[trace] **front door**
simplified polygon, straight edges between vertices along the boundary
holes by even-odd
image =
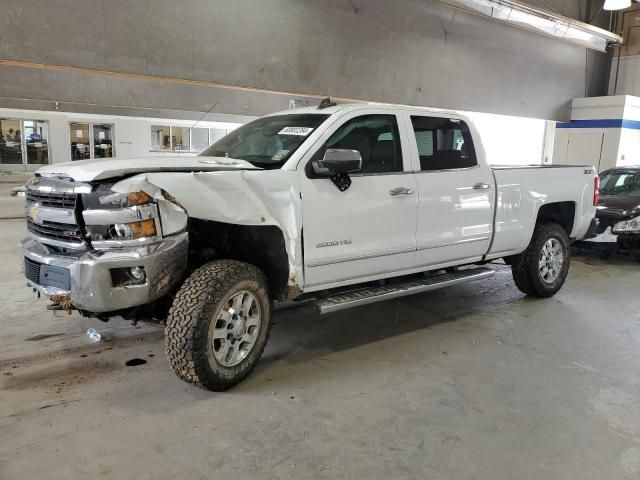
[[[463,120],[453,118],[418,115],[411,115],[405,119],[413,136],[411,144],[419,196],[418,202],[416,267],[431,267],[456,262],[479,260],[488,250],[492,234],[495,187],[491,170],[487,165],[478,163],[470,130]]]
[[[300,166],[303,220],[305,290],[310,291],[350,283],[355,279],[371,278],[411,268],[415,253],[416,210],[418,199],[415,176],[411,170],[406,133],[399,129],[397,116],[382,110],[371,109],[345,115],[316,143]],[[345,191],[340,191],[328,177],[315,177],[310,166],[310,161],[322,158],[327,148],[352,149],[360,152],[363,162],[362,172],[351,175],[352,185]]]

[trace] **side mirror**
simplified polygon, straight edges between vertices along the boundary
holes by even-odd
[[[322,160],[312,162],[313,170],[317,175],[330,176],[334,174],[344,174],[360,172],[362,169],[362,158],[359,150],[339,149],[327,149]]]

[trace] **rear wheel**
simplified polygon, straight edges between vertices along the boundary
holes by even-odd
[[[199,268],[187,279],[177,294],[167,319],[165,347],[169,363],[177,375],[186,382],[214,391],[222,391],[234,386],[247,376],[256,365],[266,345],[271,322],[271,306],[264,274],[255,266],[240,262],[224,260],[209,263]]]
[[[537,224],[530,244],[524,252],[511,260],[512,274],[518,289],[530,296],[541,297],[549,297],[558,292],[565,282],[569,270],[570,258],[569,242],[566,231],[559,225],[555,223]]]

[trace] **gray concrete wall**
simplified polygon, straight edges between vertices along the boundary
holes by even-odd
[[[52,101],[75,104],[74,109],[130,109],[140,114],[139,110],[172,110],[203,113],[213,105],[216,111],[234,115],[254,115],[287,107],[290,98],[324,95],[556,119],[568,119],[571,98],[602,93],[605,64],[604,55],[587,53],[585,49],[423,0],[386,1],[382,0],[187,0],[179,2],[163,0],[59,0],[51,3],[38,0],[2,0],[0,23],[0,59],[13,63],[0,63],[0,106],[29,105],[32,101],[51,109]],[[579,19],[585,10],[580,0],[555,0],[558,11]],[[265,92],[230,89],[228,85],[270,90]],[[72,70],[53,69],[51,65],[71,66]],[[34,68],[32,64],[43,64],[46,68]]]

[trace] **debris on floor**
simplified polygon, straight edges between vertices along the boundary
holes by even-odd
[[[126,366],[137,366],[146,364],[147,362],[146,360],[139,358],[135,358],[127,361],[125,363]]]
[[[89,328],[91,329],[88,329],[86,334],[89,340],[94,343],[99,343],[103,341],[103,339],[102,334],[95,329],[93,328]]]

